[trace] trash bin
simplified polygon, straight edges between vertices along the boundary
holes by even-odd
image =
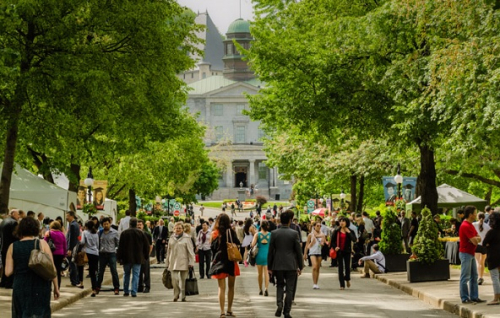
[[[275,200],[278,201],[280,200],[280,194],[275,194]]]

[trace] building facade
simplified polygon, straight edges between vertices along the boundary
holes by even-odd
[[[247,189],[247,196],[261,195],[273,200],[277,199],[285,200],[290,198],[292,185],[290,181],[280,179],[276,168],[270,168],[266,166],[266,157],[263,147],[262,139],[264,135],[263,131],[259,129],[259,122],[253,121],[243,112],[249,109],[249,102],[245,95],[253,95],[258,94],[262,84],[255,76],[232,41],[234,40],[244,48],[249,48],[251,42],[250,25],[248,21],[238,19],[230,25],[226,34],[226,39],[219,41],[223,52],[219,59],[223,64],[222,70],[212,73],[215,56],[205,56],[196,69],[186,72],[187,76],[199,79],[195,81],[186,81],[190,89],[187,106],[191,113],[196,114],[199,120],[207,126],[207,133],[205,139],[205,145],[210,151],[210,155],[223,169],[219,181],[219,188],[210,196],[210,200],[233,199],[238,197],[238,190],[242,188]],[[203,14],[203,20],[208,22],[206,33],[217,32],[208,28],[212,23],[208,14]],[[204,35],[207,40],[206,45],[210,45],[207,38],[218,38],[212,35]],[[219,33],[218,39],[222,39]]]

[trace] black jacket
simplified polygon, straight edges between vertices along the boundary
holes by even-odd
[[[136,228],[129,228],[121,233],[119,242],[119,246],[117,252],[117,260],[122,264],[142,264],[144,261],[149,259],[149,253],[150,245],[146,236],[142,231]]]
[[[346,241],[345,241],[343,253],[351,253],[352,249],[351,246],[353,245],[350,243],[354,243],[357,241],[355,233],[351,230],[350,229],[350,233],[346,233]],[[331,244],[330,247],[336,248],[337,246],[337,240],[341,240],[338,236],[340,233],[340,226],[338,229],[334,230],[330,239]]]
[[[154,240],[167,240],[168,238],[168,230],[167,226],[164,226],[160,234],[160,230],[159,226],[158,226],[154,228],[153,232],[153,236]]]
[[[18,223],[15,219],[10,216],[9,216],[0,224],[1,246],[2,246],[1,250],[3,255],[5,255],[10,245],[14,242],[18,240],[14,233],[18,224]]]
[[[500,267],[500,229],[493,228],[487,232],[484,241],[482,242],[482,246],[486,247],[487,251],[487,256],[486,260],[489,270]]]
[[[303,255],[298,232],[288,227],[282,226],[276,230],[272,231],[269,245],[268,260],[268,268],[271,270],[280,270],[285,271],[302,270],[304,267]]]

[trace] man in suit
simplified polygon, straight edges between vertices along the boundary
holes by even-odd
[[[156,251],[157,263],[159,264],[163,262],[164,262],[165,254],[165,246],[168,236],[168,228],[164,226],[164,222],[161,218],[158,222],[158,226],[154,228],[153,235],[153,239],[155,243],[156,247]]]
[[[2,264],[6,265],[6,259],[7,251],[10,245],[14,242],[18,240],[17,236],[15,235],[15,231],[18,224],[19,216],[19,210],[13,208],[10,212],[8,217],[2,222],[0,226],[1,244],[1,256]],[[13,276],[7,277],[2,270],[2,276],[0,284],[0,287],[12,288],[13,280]]]
[[[405,250],[408,254],[410,252],[409,243],[408,238],[409,240],[410,224],[410,219],[406,218],[405,210],[401,212],[401,217],[400,221],[401,225],[401,234],[403,241]]]
[[[281,214],[281,227],[271,232],[270,246],[269,244],[268,263],[269,272],[277,278],[277,309],[275,316],[280,318],[282,311],[285,318],[291,318],[290,314],[295,287],[297,282],[297,278],[301,273],[304,266],[303,257],[299,236],[297,231],[291,229],[290,225],[294,215],[294,211],[288,210]],[[286,291],[285,301],[282,299]]]

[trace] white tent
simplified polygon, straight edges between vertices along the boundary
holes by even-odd
[[[485,206],[487,205],[487,201],[470,194],[466,192],[446,184],[443,184],[437,187],[438,197],[438,207],[445,207],[450,208],[471,205],[475,206],[478,210],[484,210]],[[421,210],[421,197],[419,197],[407,204],[407,210]]]
[[[41,178],[33,174],[16,163],[14,172],[12,176],[10,191],[9,207],[14,207],[26,211],[33,210],[35,213],[42,212],[47,216],[54,218],[58,216],[65,217],[64,212],[68,210],[72,201],[76,205],[76,193],[68,191]],[[0,169],[2,168],[3,164],[0,164]]]

